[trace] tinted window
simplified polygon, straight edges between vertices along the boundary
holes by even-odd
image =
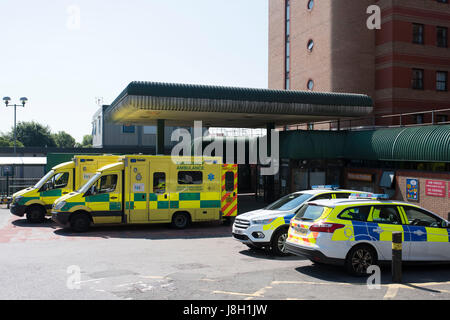
[[[348,197],[352,194],[350,193],[336,193],[335,195],[337,200],[338,199],[345,199],[350,198]]]
[[[402,224],[400,216],[397,210],[397,207],[393,206],[375,206],[373,212],[372,216],[373,222],[387,224]]]
[[[322,194],[317,196],[312,199],[313,200],[324,200],[331,199],[332,197],[332,193],[328,193],[326,194]]]
[[[295,193],[297,194],[291,194],[283,197],[265,208],[267,210],[273,210],[288,211],[294,209],[303,203],[311,198],[311,195],[307,194]]]
[[[225,174],[225,190],[228,192],[232,192],[234,189],[234,172],[233,172],[230,171]]]
[[[153,175],[153,193],[158,193],[160,194],[165,193],[166,187],[166,174],[162,172],[155,172]]]
[[[195,184],[202,184],[202,172],[200,171],[181,171],[179,172],[178,173],[178,184],[190,184],[188,185]]]
[[[314,221],[320,218],[324,212],[326,208],[326,207],[319,206],[315,205],[303,205],[296,214],[295,219],[299,220],[310,221]]]
[[[362,221],[367,221],[370,211],[371,207],[369,206],[363,206],[361,207],[357,207],[345,209],[338,217],[338,218],[347,220]]]
[[[430,227],[446,227],[445,225],[445,221],[431,214],[419,209],[412,207],[405,207],[407,206],[403,207],[409,223],[410,225]]]

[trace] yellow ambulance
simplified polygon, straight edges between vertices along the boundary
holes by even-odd
[[[130,224],[171,223],[173,227],[180,229],[185,228],[190,222],[222,220],[226,223],[230,223],[232,218],[237,215],[237,191],[238,167],[234,164],[222,164],[221,157],[205,157],[201,158],[161,156],[126,155],[119,162],[100,168],[90,181],[76,191],[60,198],[55,202],[52,211],[52,219],[63,227],[69,227],[77,232],[86,231],[91,225],[106,224]]]
[[[38,223],[44,221],[46,215],[51,215],[51,209],[55,200],[79,188],[92,178],[98,169],[110,163],[114,163],[118,161],[120,156],[105,155],[97,156],[86,156],[76,155],[72,161],[63,163],[53,168],[34,186],[19,191],[13,195],[10,210],[12,214],[22,217],[26,214],[27,220],[32,223]]]

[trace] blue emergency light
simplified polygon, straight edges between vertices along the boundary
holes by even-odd
[[[328,189],[335,190],[339,188],[339,185],[315,185],[311,187],[313,188],[311,189]]]
[[[381,200],[387,200],[389,199],[389,195],[385,194],[381,194],[365,193],[355,193],[350,195],[349,199],[362,199]]]

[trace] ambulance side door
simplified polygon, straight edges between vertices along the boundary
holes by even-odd
[[[128,187],[128,191],[126,200],[126,208],[128,215],[129,222],[134,223],[141,223],[148,222],[148,199],[147,195],[149,191],[148,165],[145,161],[138,161],[141,159],[131,159],[128,168],[128,175],[127,179]]]
[[[85,199],[86,206],[91,210],[91,214],[95,223],[121,223],[123,214],[122,201],[122,171],[111,171],[102,175],[86,194]]]
[[[149,204],[149,221],[169,221],[170,219],[169,215],[170,195],[168,188],[169,170],[169,164],[160,162],[156,165],[150,165],[150,185]]]

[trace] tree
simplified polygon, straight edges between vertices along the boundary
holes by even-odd
[[[83,138],[81,145],[81,147],[86,148],[92,148],[93,143],[93,139],[92,135],[84,135]]]
[[[12,147],[14,146],[14,142],[12,138],[11,140],[7,135],[3,135],[1,136],[0,137],[0,147]],[[16,144],[17,147],[23,147],[23,144],[19,141],[17,141]]]
[[[53,137],[57,147],[62,148],[74,148],[76,144],[76,142],[74,138],[69,134],[63,131],[61,131],[53,135]]]
[[[29,147],[55,147],[56,145],[54,138],[49,127],[43,125],[33,121],[31,122],[19,122],[16,129],[17,135],[17,140],[21,142],[24,146]],[[6,135],[9,141],[14,141],[14,130]]]

